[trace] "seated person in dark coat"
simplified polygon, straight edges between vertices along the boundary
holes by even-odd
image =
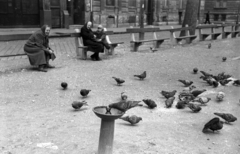
[[[54,66],[52,66],[49,64],[49,60],[52,59],[53,61],[56,57],[53,50],[49,47],[49,41],[48,37],[50,32],[50,27],[47,25],[43,25],[40,30],[36,31],[35,33],[30,36],[28,40],[24,46],[24,50],[28,57],[31,65],[35,65],[38,66],[38,70],[43,72],[47,72],[48,71],[44,68],[54,68]]]
[[[83,39],[83,42],[84,46],[88,46],[90,51],[95,52],[93,53],[95,54],[91,55],[91,59],[95,61],[97,61],[101,60],[99,56],[99,53],[103,53],[104,51],[104,47],[102,43],[101,42],[97,42],[96,37],[96,36],[91,29],[92,23],[93,22],[88,21],[81,29],[81,35]]]
[[[102,25],[99,25],[96,32],[93,33],[97,36],[96,37],[97,42],[101,42],[107,49],[110,49],[110,45],[108,43],[106,39],[106,35],[103,29]]]

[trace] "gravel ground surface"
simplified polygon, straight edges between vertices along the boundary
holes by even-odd
[[[111,56],[102,55],[103,61],[96,62],[89,60],[84,61],[75,58],[75,54],[60,55],[51,63],[57,67],[45,73],[37,71],[29,65],[28,59],[0,61],[0,119],[1,123],[0,130],[0,153],[8,154],[97,154],[100,126],[100,119],[93,114],[92,107],[108,104],[119,101],[121,92],[127,92],[129,100],[141,100],[147,98],[153,99],[159,105],[154,109],[147,109],[146,105],[129,110],[124,114],[141,116],[144,120],[133,127],[123,120],[116,120],[113,153],[118,154],[234,154],[240,153],[240,101],[240,88],[232,85],[213,88],[209,86],[199,78],[201,73],[192,74],[192,69],[196,67],[201,70],[215,74],[223,72],[231,75],[235,78],[240,79],[240,70],[239,57],[240,39],[226,39],[212,42],[212,49],[207,49],[208,41],[200,42],[189,45],[171,47],[166,45],[153,54],[149,49],[149,45],[142,46],[140,52],[129,52],[129,48],[117,50],[115,55]],[[178,90],[177,94],[184,88],[178,79],[187,79],[192,80],[198,89],[208,89],[204,94],[213,99],[198,113],[194,113],[188,108],[181,110],[175,109],[176,99],[172,108],[165,108],[164,99],[160,94],[160,90]],[[203,134],[202,129],[206,122],[215,117],[214,112],[224,112],[231,113],[239,119],[230,125],[224,124],[223,129],[218,132]],[[89,106],[77,111],[71,107],[71,103],[76,100],[88,102]],[[215,98],[218,91],[226,92],[226,96],[222,102],[217,102]],[[92,90],[87,98],[82,98],[78,92],[84,88]],[[147,78],[141,81],[133,77],[134,74],[139,74],[147,70]],[[112,76],[120,77],[126,81],[122,86],[117,86]],[[63,91],[59,85],[64,81],[68,83],[68,89]],[[227,56],[227,62],[222,62],[222,56]]]

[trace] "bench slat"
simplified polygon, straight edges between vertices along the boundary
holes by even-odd
[[[132,42],[141,43],[142,42],[146,42],[159,41],[166,40],[170,38],[164,38],[162,39],[152,39],[146,40],[142,40],[130,41]]]
[[[197,37],[197,35],[192,35],[188,36],[176,37],[176,39],[180,39],[189,38]]]
[[[155,32],[160,30],[160,28],[127,28],[126,31],[130,33],[134,33],[145,32]]]

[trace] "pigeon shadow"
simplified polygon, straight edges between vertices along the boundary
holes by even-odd
[[[82,108],[78,109],[74,109],[68,110],[71,112],[79,112],[84,111],[89,109],[87,108]]]
[[[219,135],[220,133],[220,131],[214,131],[210,130],[206,130],[202,133],[209,135]]]
[[[137,125],[138,124],[131,125],[133,124],[127,123],[120,123],[118,124],[130,127],[136,127]]]

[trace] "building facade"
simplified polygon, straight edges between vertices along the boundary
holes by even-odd
[[[138,25],[140,17],[140,9],[143,8],[144,21],[145,25],[158,25],[164,22],[176,22],[181,23],[183,19],[187,0],[0,0],[0,27],[39,27],[44,24],[50,25],[54,28],[67,28],[71,25],[82,25],[87,21],[93,21],[93,25],[101,24],[107,27],[126,27],[132,25]],[[235,21],[239,10],[240,4],[239,0],[199,0],[200,5],[198,18],[201,24],[203,22],[207,11],[210,11],[212,21],[216,22],[229,21]],[[142,1],[143,5],[140,7]]]
[[[210,13],[211,21],[215,23],[228,22],[236,22],[239,13],[240,5],[240,1],[238,0],[205,0],[205,14],[208,10]]]

